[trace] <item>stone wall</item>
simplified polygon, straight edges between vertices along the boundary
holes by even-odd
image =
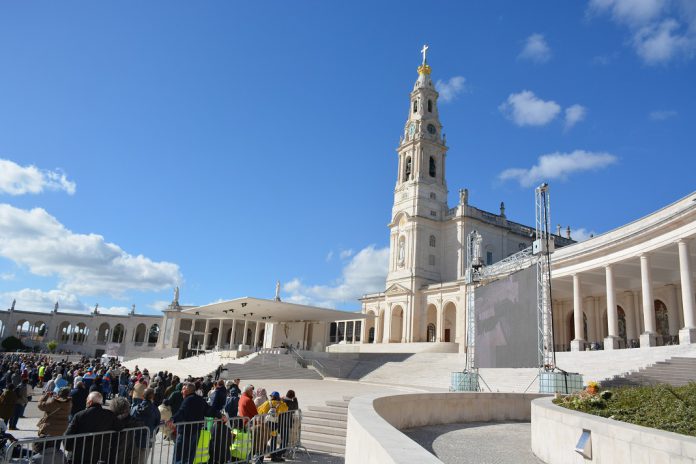
[[[455,423],[499,421],[530,421],[530,401],[543,396],[536,394],[483,393],[416,393],[399,395],[368,395],[355,398],[349,403],[345,464],[387,464],[406,463],[435,464],[441,461],[398,430],[403,429],[431,425]]]
[[[570,410],[553,404],[551,398],[540,398],[532,402],[531,416],[532,428],[532,450],[540,459],[549,464],[595,463],[599,464],[636,463],[696,464],[696,438],[621,422]],[[589,430],[591,434],[591,459],[586,459],[576,452],[575,448],[583,430]]]

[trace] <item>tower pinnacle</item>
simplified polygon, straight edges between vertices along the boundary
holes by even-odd
[[[418,71],[419,75],[428,75],[431,73],[431,69],[429,65],[427,63],[427,52],[429,48],[429,47],[426,43],[423,47],[421,51],[422,57],[422,64],[418,67]]]

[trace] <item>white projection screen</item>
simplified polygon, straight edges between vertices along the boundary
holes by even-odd
[[[538,367],[537,350],[536,272],[536,265],[515,273],[507,277],[476,288],[475,293],[476,328],[476,366],[483,368],[525,368]]]

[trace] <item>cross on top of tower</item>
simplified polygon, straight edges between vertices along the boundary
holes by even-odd
[[[422,65],[426,65],[427,59],[427,51],[429,48],[427,44],[424,44],[422,49],[421,51],[422,57],[423,55],[422,61]]]

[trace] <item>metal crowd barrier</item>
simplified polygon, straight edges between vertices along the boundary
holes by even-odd
[[[8,444],[0,450],[1,463],[62,464],[66,463],[77,464],[147,464],[150,455],[151,445],[150,431],[146,426],[115,431],[96,432],[61,436],[50,436],[19,440]]]
[[[227,420],[208,418],[202,421],[172,423],[163,423],[152,437],[147,427],[63,436],[23,439],[12,443],[0,450],[0,464],[229,464],[255,463],[265,455],[278,456],[287,455],[293,458],[299,449],[310,455],[301,442],[301,411],[289,411],[283,413],[258,415],[251,419],[236,417]]]

